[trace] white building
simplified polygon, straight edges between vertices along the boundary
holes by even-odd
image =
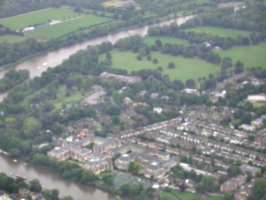
[[[162,113],[163,109],[159,107],[155,107],[154,109],[153,107],[153,112],[160,114]]]
[[[246,125],[248,124],[243,124],[240,126],[238,127],[240,128],[247,131],[252,131],[250,132],[255,131],[255,127],[254,126]]]
[[[259,95],[248,95],[247,99],[246,100],[246,101],[251,102],[266,102],[266,96],[263,94]]]

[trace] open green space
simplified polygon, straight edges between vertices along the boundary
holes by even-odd
[[[197,199],[198,196],[195,194],[184,192],[179,191],[175,190],[171,191],[182,200],[192,200]],[[209,200],[222,200],[222,198],[218,197],[206,196],[206,199]]]
[[[49,26],[32,31],[31,31],[26,34],[40,36],[48,38],[57,38],[66,34],[74,31],[78,31],[80,28],[84,28],[110,21],[111,20],[107,18],[90,15],[89,15],[82,17],[64,22],[60,23],[55,25]]]
[[[160,194],[160,199],[174,200],[178,200],[178,198],[177,198],[172,194],[169,192],[165,192],[164,191],[160,192],[159,196]]]
[[[50,9],[46,9],[38,11],[27,13],[22,15],[18,15],[13,17],[2,19],[0,20],[0,24],[1,24],[13,30],[16,30],[20,29],[25,28],[32,25],[44,23],[50,20],[60,20],[66,18],[73,17],[78,14],[72,11],[67,9],[63,9],[49,8]]]
[[[222,37],[229,37],[234,38],[238,36],[239,35],[245,36],[249,36],[250,33],[246,31],[243,31],[231,29],[222,28],[214,27],[204,26],[201,26],[193,28],[189,29],[185,29],[188,31],[193,31],[201,33],[206,33],[212,35],[216,35]]]
[[[229,57],[232,59],[233,63],[236,63],[238,59],[239,60],[243,63],[245,68],[255,66],[255,67],[259,66],[263,68],[266,68],[266,46],[265,44],[261,45],[263,44],[259,45],[254,45],[248,46],[234,47],[224,51],[217,51],[218,54],[222,57]]]
[[[52,103],[55,107],[55,109],[62,109],[62,105],[65,104],[66,108],[77,107],[79,106],[79,102],[80,104],[84,98],[90,95],[91,92],[89,91],[86,92],[82,91],[78,91],[76,87],[74,87],[70,90],[67,90],[66,86],[65,85],[61,85],[57,90],[57,98],[48,102]],[[33,95],[29,96],[26,97],[21,103],[21,104],[26,106],[28,103],[29,99],[33,97]],[[36,95],[41,93],[46,90],[45,88],[42,90],[40,90],[34,93]],[[67,91],[69,92],[69,96],[65,94],[68,92]]]
[[[163,44],[167,43],[176,44],[189,45],[189,42],[185,40],[180,39],[171,37],[148,37],[144,39],[144,43],[150,46],[150,45],[155,44],[156,40],[160,40]]]
[[[0,43],[4,42],[13,43],[22,41],[26,39],[26,37],[13,35],[3,35],[5,36],[0,36]]]
[[[101,4],[104,6],[107,7],[121,7],[122,5],[122,0],[109,0],[111,1],[107,1]]]
[[[133,178],[134,177],[130,177],[119,175],[117,175],[113,180],[113,185],[118,188],[125,184],[130,184],[134,182],[136,182],[142,185],[144,189],[145,189],[151,186],[149,183],[146,183],[142,181],[140,182]]]
[[[137,71],[143,69],[149,69],[156,70],[160,65],[163,69],[163,74],[169,75],[170,80],[176,80],[174,79],[180,80],[184,82],[188,79],[198,80],[199,77],[207,77],[210,73],[215,74],[221,69],[219,67],[211,63],[201,60],[197,58],[184,58],[180,56],[176,57],[172,56],[168,54],[162,54],[158,52],[152,52],[151,55],[152,58],[150,62],[144,56],[141,61],[137,60],[137,54],[130,52],[122,52],[117,50],[111,51],[112,59],[112,67],[115,68],[127,70],[129,73],[134,70]],[[176,66],[174,69],[168,69],[167,67],[169,62],[174,62]],[[152,61],[153,58],[157,58],[159,64],[154,64]],[[101,59],[103,60],[105,59],[105,55],[102,55]]]

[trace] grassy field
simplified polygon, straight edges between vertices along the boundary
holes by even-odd
[[[109,21],[110,19],[105,18],[91,15],[87,15],[87,16],[64,22],[52,26],[48,26],[43,28],[28,32],[27,34],[32,35],[40,36],[48,38],[57,38],[71,32],[79,30],[79,28],[91,27],[89,26],[100,24]]]
[[[171,194],[173,193],[167,192],[163,192],[165,191],[160,192],[160,196],[161,198],[165,198],[165,197],[169,200],[180,200],[178,199],[185,200],[193,200],[197,199],[198,196],[195,194],[185,192],[181,192],[176,190],[171,191],[176,195]],[[222,198],[216,197],[205,196],[207,200],[222,200]],[[176,197],[177,195],[179,198],[179,199]]]
[[[238,36],[239,35],[245,36],[249,36],[249,32],[245,31],[236,30],[232,29],[220,28],[213,27],[201,26],[199,27],[192,28],[190,29],[185,29],[188,31],[193,31],[203,33],[207,33],[211,35],[215,35],[223,37],[229,37],[233,38]]]
[[[129,52],[121,52],[117,50],[111,51],[112,59],[112,68],[125,69],[129,72],[135,70],[137,71],[143,69],[157,69],[160,65],[163,69],[163,74],[167,74],[171,80],[177,79],[178,80],[185,81],[190,78],[196,80],[200,77],[207,77],[210,73],[214,74],[219,71],[219,67],[215,65],[196,58],[187,59],[182,57],[176,57],[166,54],[162,54],[158,52],[152,52],[151,56],[158,59],[159,63],[154,65],[152,61],[148,61],[144,56],[140,62],[136,58],[138,54],[136,54]],[[174,62],[176,66],[174,69],[168,69],[167,67],[169,62]],[[105,59],[105,55],[102,55],[101,59],[103,60]]]
[[[122,0],[112,0],[102,3],[103,6],[108,7],[121,7],[122,5]]]
[[[57,90],[57,99],[56,99],[49,101],[51,103],[56,107],[54,108],[59,110],[62,109],[62,104],[66,104],[66,107],[77,106],[78,104],[76,103],[82,102],[83,99],[91,94],[91,92],[89,91],[84,92],[80,91],[78,91],[76,87],[73,87],[71,91],[70,92],[70,96],[66,96],[66,92],[67,90],[65,85],[60,85],[58,89]],[[26,106],[28,103],[29,99],[33,97],[33,94],[32,96],[28,96],[20,104]],[[40,90],[34,93],[35,95],[38,94],[42,92],[42,90]],[[46,89],[47,88],[43,88],[44,92]]]
[[[64,18],[73,17],[78,14],[74,12],[66,9],[61,9],[49,8],[51,9],[46,9],[38,11],[27,13],[22,15],[18,15],[13,17],[2,19],[0,20],[0,24],[5,25],[3,26],[10,27],[12,30],[16,30],[28,27],[29,26],[36,24],[44,23],[50,20],[59,20]]]
[[[192,200],[197,199],[197,195],[190,193],[182,192],[175,190],[173,190],[173,193],[177,196],[182,200]],[[222,198],[216,197],[206,196],[206,199],[209,200],[222,200]]]
[[[218,54],[222,57],[231,57],[234,64],[235,63],[239,60],[244,63],[245,68],[246,67],[259,66],[263,68],[266,68],[266,46],[265,44],[263,45],[259,45],[253,46],[255,45],[250,46],[234,47],[228,50],[222,51],[217,51]]]
[[[156,43],[155,42],[158,38],[164,45],[165,43],[178,44],[189,45],[189,42],[188,41],[176,38],[168,37],[149,37],[144,39],[144,43],[149,45],[149,46]]]
[[[26,39],[27,38],[22,36],[8,35],[3,35],[5,36],[0,36],[0,43],[5,42],[13,43],[22,41]]]
[[[164,199],[171,200],[178,200],[174,195],[168,192],[166,192],[162,191],[161,193],[160,191],[160,198],[162,199],[166,198]]]

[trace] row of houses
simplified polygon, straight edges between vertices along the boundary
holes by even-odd
[[[150,131],[156,131],[165,128],[173,127],[179,125],[182,120],[179,118],[173,118],[173,119],[166,121],[161,122],[150,125],[145,126],[136,128],[137,129],[131,129],[122,131],[116,134],[116,137],[122,139],[130,138],[136,136],[143,134]]]
[[[196,148],[206,147],[207,151],[207,154],[214,153],[217,155],[221,155],[221,156],[230,158],[234,158],[234,154],[236,159],[241,159],[245,161],[251,160],[257,164],[259,164],[264,165],[262,164],[266,162],[266,155],[255,151],[246,149],[232,144],[228,144],[205,138],[197,136],[198,135],[193,135],[182,132],[177,131],[172,129],[173,130],[163,129],[165,130],[161,130],[158,132],[164,135],[164,137],[160,136],[156,138],[155,139],[160,142],[162,142],[168,144],[180,144],[184,145],[184,142],[187,142],[188,146],[187,147],[191,149],[194,146],[198,147]]]
[[[140,83],[142,81],[141,77],[135,76],[126,76],[113,74],[106,72],[104,72],[100,74],[100,77],[103,78],[110,78],[112,77],[121,82],[124,82],[128,84]]]

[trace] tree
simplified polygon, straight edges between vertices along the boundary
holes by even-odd
[[[12,158],[16,158],[20,157],[21,154],[19,149],[15,148],[11,148],[13,149],[10,149],[8,153],[9,153],[9,154]]]
[[[134,182],[130,184],[129,189],[129,195],[134,196],[138,195],[140,192],[141,188],[140,184],[139,184],[135,182]]]
[[[30,181],[30,190],[34,192],[41,192],[42,191],[42,187],[38,179],[32,179],[34,180]]]
[[[266,197],[266,179],[262,178],[259,178],[255,180],[253,192],[254,196],[260,199],[264,197]]]
[[[175,68],[175,64],[173,62],[169,62],[168,64],[168,68],[171,69]]]
[[[59,196],[59,190],[55,189],[54,188],[51,192],[51,200],[58,200],[59,199],[58,194]]]
[[[23,125],[22,129],[24,133],[25,137],[29,138],[33,138],[37,136],[39,133],[41,128],[41,124],[39,120],[38,120],[33,117],[29,117],[27,118],[23,121]]]
[[[74,199],[70,196],[65,196],[67,197],[63,197],[63,200],[72,200]]]
[[[234,199],[233,195],[229,193],[225,193],[223,197],[223,200],[234,200]]]
[[[91,171],[88,171],[84,170],[82,174],[82,176],[81,181],[85,184],[87,184],[90,183],[88,184],[92,183],[97,180],[97,176]]]
[[[189,88],[195,88],[195,81],[192,79],[188,79],[186,82],[186,86]]]
[[[202,180],[203,186],[205,190],[205,191],[210,192],[214,191],[218,186],[218,182],[216,181],[215,181],[214,177],[210,176],[204,176]]]
[[[236,70],[234,70],[236,74],[243,72],[244,66],[244,64],[240,61],[239,60],[236,62],[235,69]]]
[[[205,189],[203,185],[201,184],[197,184],[195,188],[195,189],[197,193],[202,193],[200,194],[204,193]]]
[[[158,59],[156,58],[154,58],[153,61],[154,64],[158,64]]]
[[[7,182],[7,180],[6,176],[2,173],[0,173],[0,188],[4,188]]]
[[[128,171],[134,173],[138,173],[141,169],[141,165],[137,162],[130,162],[128,166]]]

